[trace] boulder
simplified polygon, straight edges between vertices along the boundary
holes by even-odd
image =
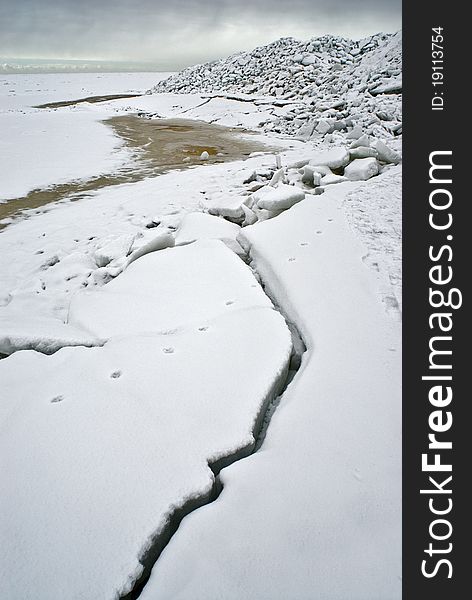
[[[257,208],[272,211],[282,211],[290,208],[295,204],[304,199],[305,193],[298,187],[282,184],[275,188],[271,188],[267,191],[263,192],[263,188],[255,193],[260,196],[256,199]]]
[[[364,181],[369,179],[379,173],[379,166],[377,160],[371,156],[367,158],[363,158],[357,159],[352,162],[345,168],[344,173],[346,178],[352,181]]]
[[[356,159],[372,157],[376,158],[378,155],[377,151],[373,148],[368,147],[364,146],[360,146],[349,151],[350,157],[352,160]]]
[[[315,131],[323,135],[329,133],[333,130],[333,125],[329,122],[327,120],[321,119],[315,128]]]
[[[343,176],[334,174],[329,174],[322,177],[321,182],[321,186],[333,185],[334,184],[341,183],[347,181],[347,178]]]
[[[362,128],[358,125],[357,125],[353,127],[351,131],[350,130],[346,136],[346,139],[350,139],[355,140],[359,139],[362,135]]]
[[[390,148],[383,142],[378,139],[373,142],[373,146],[377,152],[378,156],[378,160],[385,163],[397,164],[402,160],[399,154]]]
[[[314,157],[310,160],[310,164],[324,165],[332,169],[336,169],[341,168],[345,166],[349,163],[349,152],[345,148],[341,147],[337,147],[332,149],[327,150],[316,153]]]
[[[306,185],[313,187],[320,185],[321,175],[313,166],[309,165],[305,165],[303,168],[302,178],[302,182]]]
[[[312,167],[314,172],[318,173],[322,176],[327,175],[331,175],[332,173],[331,169],[325,165],[321,165],[316,163],[317,162],[310,161],[310,167]]]
[[[359,147],[368,147],[370,144],[370,139],[368,135],[366,134],[361,135],[361,136],[351,143],[350,148],[353,149]]]

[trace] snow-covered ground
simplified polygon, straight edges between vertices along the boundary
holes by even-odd
[[[49,357],[35,352],[18,352],[0,364],[4,397],[1,407],[2,421],[7,430],[1,437],[2,480],[9,483],[0,500],[2,519],[2,568],[8,583],[2,595],[7,598],[112,598],[126,591],[143,569],[138,560],[178,507],[209,499],[215,480],[208,463],[245,454],[255,441],[252,434],[263,408],[281,388],[291,351],[290,334],[282,317],[274,309],[246,265],[219,240],[211,240],[146,255],[100,293],[83,292],[75,297],[69,320],[110,340],[103,348],[66,348]],[[54,556],[40,547],[46,542]]]
[[[0,183],[0,202],[24,196],[32,190],[77,179],[83,179],[114,171],[130,159],[130,154],[121,142],[101,120],[110,116],[108,112],[100,110],[99,105],[80,104],[68,110],[42,110],[35,107],[46,103],[73,100],[91,96],[142,93],[153,83],[169,74],[143,73],[127,74],[55,74],[33,75],[6,75],[0,78]]]
[[[189,516],[162,555],[143,594],[143,600],[190,600],[255,598],[259,600],[284,599],[310,600],[315,599],[372,600],[401,598],[401,420],[400,331],[396,321],[389,318],[377,296],[375,281],[361,260],[366,248],[350,233],[340,204],[354,184],[340,184],[324,194],[320,201],[310,198],[274,219],[243,229],[242,241],[273,298],[300,331],[307,346],[302,365],[275,412],[260,452],[221,471],[224,489],[218,500]]]
[[[1,516],[0,595],[13,599],[116,598],[140,588],[155,565],[141,596],[147,600],[206,600],[252,598],[259,600],[395,600],[401,597],[400,405],[401,231],[401,98],[398,94],[400,37],[378,36],[356,43],[328,37],[302,45],[291,41],[185,72],[162,84],[158,93],[100,103],[39,110],[33,104],[142,90],[150,85],[145,76],[8,76],[17,96],[1,96],[0,120],[15,135],[4,142],[0,197],[6,200],[38,187],[113,171],[132,160],[129,150],[100,120],[125,113],[191,119],[259,131],[240,134],[279,150],[255,153],[244,160],[197,166],[126,184],[103,187],[74,202],[65,200],[32,210],[0,231],[0,353],[10,356],[1,360],[0,442]],[[275,74],[267,66],[279,51],[284,62]],[[252,88],[238,81],[238,68],[253,80]],[[288,90],[290,76],[296,79],[295,96]],[[65,128],[75,143],[62,140]],[[215,76],[211,94],[205,86]]]

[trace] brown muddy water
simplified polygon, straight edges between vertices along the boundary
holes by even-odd
[[[6,227],[10,221],[1,224],[1,220],[22,217],[25,210],[37,209],[48,204],[63,200],[77,200],[105,187],[127,183],[134,183],[173,170],[179,170],[198,165],[220,163],[246,158],[251,152],[275,152],[276,148],[267,146],[257,139],[257,134],[247,131],[186,119],[153,119],[129,114],[110,118],[104,121],[132,152],[132,158],[129,163],[113,172],[82,180],[76,180],[39,189],[35,189],[23,197],[10,200],[0,205],[0,229]],[[202,162],[199,157],[204,150],[210,154],[209,160]]]

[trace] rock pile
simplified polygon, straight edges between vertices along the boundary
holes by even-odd
[[[363,134],[356,140],[352,141],[349,147],[333,147],[317,152],[312,152],[311,156],[284,167],[277,164],[271,169],[267,168],[246,173],[244,181],[245,189],[242,194],[229,199],[225,196],[208,198],[202,202],[202,209],[212,215],[220,217],[244,227],[277,216],[305,198],[306,194],[318,195],[324,192],[327,186],[347,181],[365,181],[377,175],[390,165],[398,164],[402,158],[382,141]]]
[[[274,118],[260,125],[266,130],[295,134],[301,139],[328,136],[341,131],[348,132],[357,126],[373,136],[383,137],[401,134],[401,93],[402,89],[401,68],[402,59],[401,32],[394,34],[378,34],[359,41],[328,35],[302,42],[289,38],[283,38],[249,52],[241,52],[224,59],[191,67],[160,82],[147,93],[167,92],[224,95],[275,107]]]

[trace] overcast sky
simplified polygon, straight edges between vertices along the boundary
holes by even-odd
[[[94,59],[106,61],[150,61],[165,69],[173,69],[225,56],[237,51],[249,49],[283,36],[291,36],[303,39],[327,33],[342,35],[356,39],[379,31],[392,32],[401,28],[401,0],[0,0],[0,56],[21,58],[74,59]]]

